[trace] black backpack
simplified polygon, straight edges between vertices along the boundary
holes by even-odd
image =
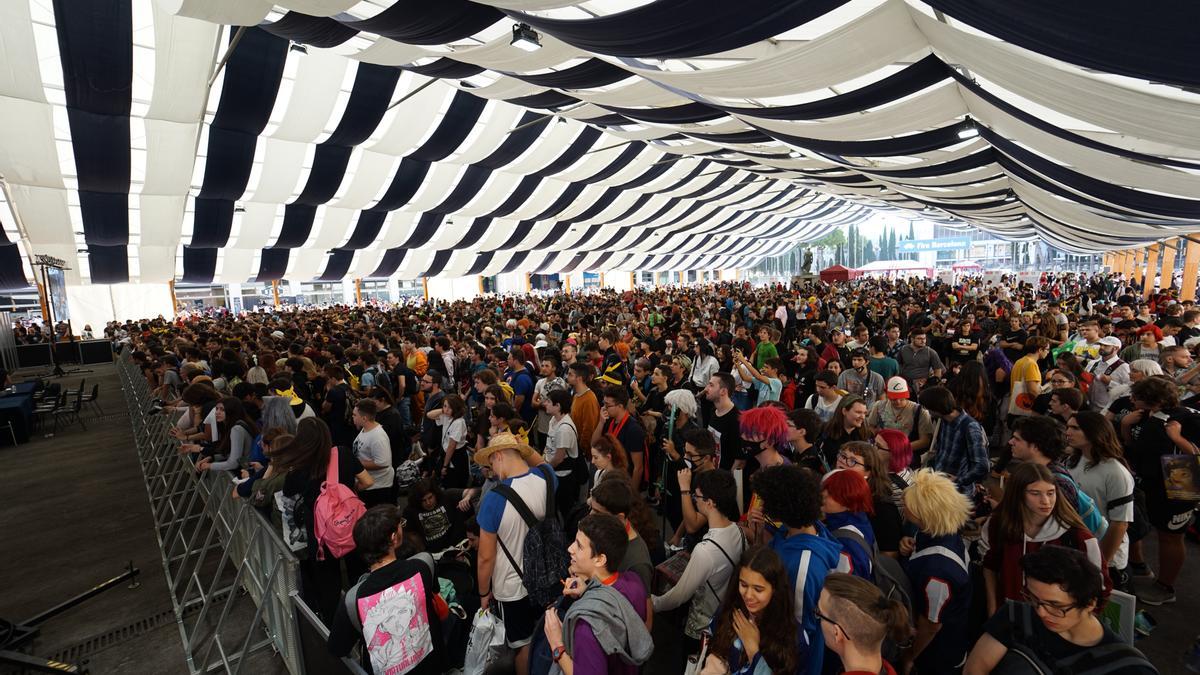
[[[1032,605],[1009,600],[1006,606],[1014,640],[1003,658],[992,671],[993,675],[1109,675],[1127,672],[1132,668],[1148,669],[1152,672],[1159,672],[1140,651],[1132,646],[1120,641],[1101,645],[1087,649],[1064,659],[1054,660],[1045,658],[1033,623],[1040,620],[1035,617]]]
[[[405,383],[405,389],[403,393],[403,397],[415,397],[419,391],[419,379],[414,371],[401,362],[401,373],[404,377]]]
[[[501,538],[497,537],[500,547],[525,586],[530,602],[539,609],[545,609],[562,595],[562,579],[566,576],[569,562],[562,526],[555,510],[555,504],[552,471],[546,463],[535,468],[546,482],[546,516],[539,521],[518,494],[509,485],[499,484],[493,490],[503,496],[519,513],[529,528],[522,550],[525,569],[519,566]]]
[[[343,422],[351,429],[355,429],[353,418],[354,409],[358,402],[362,400],[363,396],[361,391],[355,391],[347,382],[336,386],[338,389],[344,392],[346,400],[343,412]]]

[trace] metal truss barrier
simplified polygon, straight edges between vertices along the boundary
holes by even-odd
[[[166,577],[190,674],[223,671],[230,673],[279,671],[274,653],[292,675],[305,674],[305,652],[315,655],[315,645],[302,645],[303,636],[328,634],[299,598],[299,563],[270,522],[244,501],[232,498],[234,484],[228,471],[196,472],[190,459],[177,453],[178,444],[168,434],[171,422],[166,415],[149,413],[152,397],[148,382],[126,353],[117,361],[141,467],[143,472]],[[309,668],[306,672],[330,672]]]

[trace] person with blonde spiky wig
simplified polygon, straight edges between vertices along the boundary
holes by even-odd
[[[912,484],[903,492],[902,505],[904,517],[919,528],[915,539],[906,538],[901,544],[901,552],[909,552],[907,571],[913,590],[913,607],[916,629],[912,655],[920,672],[952,672],[964,662],[970,642],[967,628],[971,589],[967,549],[960,532],[970,515],[970,500],[959,492],[953,480],[945,474],[923,469],[913,475]]]

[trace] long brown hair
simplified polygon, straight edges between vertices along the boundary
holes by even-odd
[[[608,471],[592,490],[590,497],[606,511],[613,515],[624,514],[631,526],[652,551],[660,542],[660,532],[650,508],[640,494],[633,490],[628,472]]]
[[[273,461],[280,473],[296,470],[307,471],[312,478],[320,478],[324,476],[329,463],[332,444],[331,433],[326,423],[318,418],[312,417],[299,420],[295,435],[289,443],[277,449]]]
[[[995,514],[1000,534],[1005,542],[1021,542],[1024,536],[1024,520],[1026,515],[1025,498],[1025,490],[1034,483],[1044,482],[1054,486],[1056,491],[1055,505],[1051,517],[1058,521],[1063,527],[1087,529],[1074,507],[1058,493],[1057,483],[1054,476],[1046,466],[1032,462],[1025,462],[1014,467],[1005,486],[1004,495]],[[1002,542],[993,542],[994,546]]]
[[[845,429],[845,412],[849,407],[860,403],[870,408],[862,397],[857,395],[848,394],[843,396],[837,407],[824,428],[824,433],[826,437],[836,440],[848,441],[873,441],[873,432],[864,421],[863,425],[851,433],[847,433]]]
[[[950,381],[947,386],[954,395],[955,399],[962,409],[975,420],[983,422],[987,413],[990,388],[983,365],[978,360],[972,360],[963,365],[957,377]],[[914,425],[920,421],[916,420]]]
[[[1124,451],[1111,422],[1101,413],[1094,411],[1078,411],[1073,417],[1081,432],[1087,439],[1091,446],[1092,459],[1087,462],[1086,469],[1090,469],[1108,460],[1118,461],[1128,469],[1128,464],[1124,456]],[[1083,453],[1079,452],[1070,459],[1072,467],[1077,466],[1084,458]]]
[[[774,673],[794,673],[798,667],[798,654],[795,643],[798,627],[795,620],[792,592],[786,570],[778,554],[767,546],[758,546],[746,552],[729,582],[721,608],[711,649],[712,653],[724,658],[732,651],[737,634],[734,628],[734,612],[739,610],[749,615],[740,592],[740,573],[742,569],[749,569],[761,575],[772,586],[772,598],[755,622],[760,632],[760,651]]]
[[[873,442],[855,441],[843,445],[841,450],[852,452],[863,457],[864,468],[868,473],[866,478],[871,490],[872,496],[877,499],[892,499],[892,490],[888,464],[884,457],[882,452]]]

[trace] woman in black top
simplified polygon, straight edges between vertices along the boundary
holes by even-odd
[[[318,418],[304,418],[298,423],[296,434],[290,443],[278,449],[273,460],[278,472],[287,474],[282,489],[283,496],[297,501],[292,515],[294,527],[303,529],[307,536],[307,558],[301,560],[303,599],[327,621],[331,619],[342,588],[340,561],[328,551],[324,552],[323,560],[317,560],[317,544],[314,532],[314,508],[327,472],[333,446],[328,426]],[[338,482],[352,489],[365,490],[373,484],[373,480],[348,447],[338,452]],[[356,556],[350,555],[346,559],[350,579],[356,578],[361,572],[361,565]]]

